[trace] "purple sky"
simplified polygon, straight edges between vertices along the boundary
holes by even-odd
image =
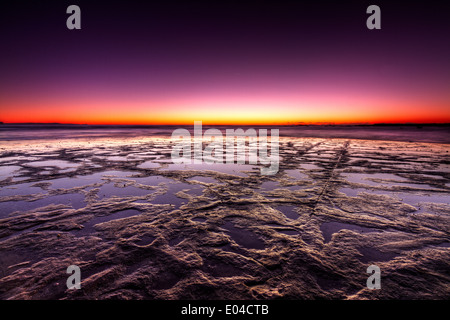
[[[142,1],[76,1],[81,8],[82,30],[66,29],[66,8],[73,2],[59,1],[18,1],[13,4],[1,4],[0,20],[2,48],[0,84],[0,121],[11,122],[136,123],[190,123],[194,120],[202,120],[207,123],[240,122],[286,123],[313,122],[450,122],[450,47],[448,39],[450,25],[443,1],[438,3],[401,1],[376,1],[381,8],[382,30],[366,29],[366,9],[372,1],[348,1],[331,4],[321,1],[302,3],[295,1],[213,1],[146,3]]]

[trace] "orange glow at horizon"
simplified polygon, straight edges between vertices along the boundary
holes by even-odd
[[[206,125],[272,125],[303,124],[318,124],[329,123],[340,124],[363,123],[450,123],[450,111],[444,104],[433,105],[433,113],[428,113],[428,109],[418,104],[414,105],[392,101],[362,107],[358,104],[330,103],[305,102],[301,104],[293,102],[285,103],[270,102],[234,101],[227,103],[202,102],[197,104],[193,102],[181,104],[164,102],[148,104],[139,102],[128,106],[123,102],[109,102],[97,101],[93,103],[86,103],[79,101],[62,104],[45,102],[32,104],[16,102],[9,104],[9,108],[2,107],[0,121],[7,123],[45,123],[119,125],[192,125],[194,121],[201,121]]]

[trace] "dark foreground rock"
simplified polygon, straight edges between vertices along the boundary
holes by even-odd
[[[2,210],[0,224],[0,299],[446,299],[450,298],[450,226],[448,145],[431,144],[311,139],[282,140],[280,170],[275,176],[261,176],[259,168],[234,173],[220,171],[173,168],[170,163],[170,144],[164,140],[119,144],[42,145],[33,149],[4,150],[0,155],[1,166],[15,172],[0,181],[0,203]],[[366,288],[367,267],[376,264],[381,270],[381,291]],[[75,264],[81,268],[81,290],[68,290],[66,268]]]

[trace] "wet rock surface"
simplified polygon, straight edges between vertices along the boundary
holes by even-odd
[[[449,146],[438,144],[308,138],[282,139],[280,146],[280,168],[275,176],[261,176],[259,166],[244,165],[176,166],[170,160],[171,144],[169,139],[153,139],[115,143],[104,142],[30,145],[3,148],[0,153],[0,299],[365,299],[423,299],[450,298],[450,177]],[[81,268],[82,290],[66,290],[67,268],[71,264]],[[381,268],[381,290],[368,290],[366,268],[373,263]]]

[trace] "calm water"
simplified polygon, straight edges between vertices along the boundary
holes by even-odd
[[[280,130],[280,136],[303,137],[332,138],[358,139],[379,140],[410,141],[450,143],[450,126],[384,126],[378,125],[376,126],[232,126],[203,126],[203,131],[212,128],[217,128],[224,132],[228,128],[242,128],[245,130],[249,128],[261,129],[263,128]],[[0,141],[23,140],[50,139],[95,138],[122,137],[161,136],[170,136],[174,130],[181,127],[189,130],[193,133],[193,126],[128,126],[62,125],[56,124],[50,125],[0,124]]]

